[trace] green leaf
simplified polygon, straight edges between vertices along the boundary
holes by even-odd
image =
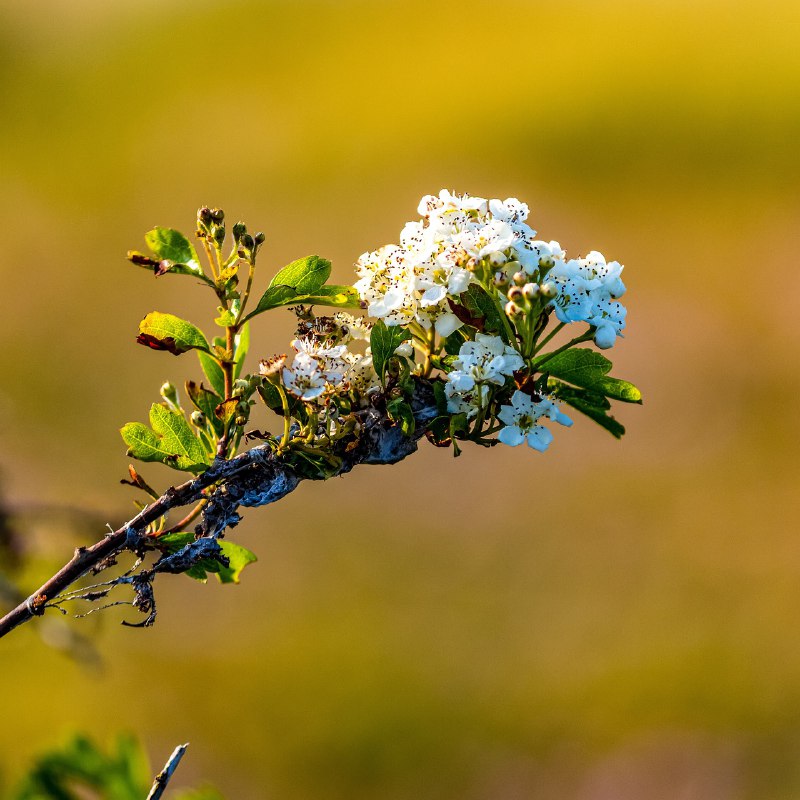
[[[580,387],[593,390],[613,399],[631,403],[642,403],[641,392],[632,384],[626,381],[606,376],[613,365],[607,358],[589,348],[570,349],[551,357],[546,354],[536,359],[534,365],[537,370],[546,372],[553,376]]]
[[[233,376],[235,380],[240,376],[244,362],[250,347],[250,327],[249,322],[245,322],[235,340],[234,359],[234,371]]]
[[[157,312],[151,312],[140,323],[137,342],[156,350],[162,350],[170,352],[175,355],[179,355],[191,349],[209,351],[210,347],[204,335],[196,326],[174,315]]]
[[[231,327],[235,324],[236,320],[235,314],[230,310],[226,310],[220,306],[218,310],[220,314],[214,321],[218,326],[224,328]]]
[[[198,349],[197,353],[202,370],[212,389],[221,397],[225,394],[225,384],[224,373],[218,362],[210,355]]]
[[[128,455],[143,461],[154,461],[163,463],[178,470],[196,473],[203,472],[210,463],[210,457],[182,413],[168,409],[165,405],[155,403],[150,409],[150,422],[152,429],[140,423],[127,423],[121,430],[122,438],[128,446]]]
[[[331,262],[316,255],[310,255],[292,262],[277,273],[274,277],[253,311],[245,317],[245,320],[270,309],[294,302],[300,302],[299,297],[317,295],[331,274]]]
[[[409,330],[400,326],[388,326],[380,319],[371,329],[370,342],[374,368],[383,385],[386,368],[396,349],[402,342],[412,338]]]
[[[216,417],[215,410],[218,405],[222,402],[222,398],[214,392],[204,387],[202,383],[198,386],[194,381],[187,381],[185,385],[187,394],[195,407],[205,415],[212,425],[218,437],[222,435],[223,431],[223,426],[221,421]]]
[[[157,227],[145,234],[146,243],[161,262],[154,269],[154,275],[159,276],[169,273],[189,275],[200,278],[213,286],[213,282],[204,274],[195,249],[191,242],[180,232],[167,228]]]
[[[257,561],[257,557],[253,552],[242,546],[227,540],[221,540],[220,543],[223,555],[229,559],[229,566],[225,567],[220,564],[217,576],[221,583],[239,583],[240,575],[246,566]]]
[[[454,312],[463,322],[487,333],[499,335],[508,343],[507,333],[501,315],[501,310],[494,298],[482,287],[476,283],[472,283],[458,298],[458,304],[451,303]],[[463,314],[464,309],[467,313]]]
[[[399,424],[404,435],[409,436],[413,436],[415,429],[415,421],[412,408],[403,396],[394,399],[387,404],[387,410],[391,419]]]
[[[618,439],[624,435],[625,429],[623,425],[607,413],[611,406],[607,398],[601,394],[571,386],[551,379],[548,383],[548,390],[556,397],[596,422]]]

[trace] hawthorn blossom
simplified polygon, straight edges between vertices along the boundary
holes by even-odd
[[[515,447],[526,441],[531,448],[544,452],[548,447],[553,438],[552,432],[537,422],[542,418],[546,417],[565,426],[572,426],[572,420],[558,410],[557,405],[547,397],[537,400],[517,389],[512,396],[510,405],[503,405],[496,417],[505,424],[497,436],[500,442]]]
[[[608,262],[602,254],[592,250],[586,257],[565,261],[558,259],[546,277],[556,294],[552,302],[556,315],[561,322],[586,322],[595,328],[595,341],[598,347],[605,349],[611,348],[624,329],[627,310],[618,300],[625,292],[626,288],[621,278],[623,266],[616,261]]]

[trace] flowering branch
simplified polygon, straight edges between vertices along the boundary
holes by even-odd
[[[150,312],[139,325],[138,343],[176,356],[196,352],[205,382],[186,381],[187,409],[169,381],[161,387],[162,402],[151,405],[148,425],[131,421],[120,430],[131,457],[193,474],[193,478],[161,494],[130,465],[128,483],[150,499],[133,519],[90,548],[79,548],[70,562],[0,622],[0,636],[34,616],[72,602],[105,600],[116,585],[133,589],[132,604],[147,616],[138,626],[150,626],[157,615],[152,583],[159,573],[182,573],[204,580],[210,572],[231,583],[256,556],[223,536],[241,520],[237,509],[268,504],[293,491],[302,480],[320,480],[343,474],[359,463],[392,464],[415,451],[421,437],[458,455],[465,440],[482,446],[526,444],[544,452],[554,439],[548,423],[572,426],[563,404],[585,415],[619,438],[625,430],[609,413],[612,401],[641,403],[641,395],[634,385],[608,375],[612,362],[596,351],[578,346],[592,341],[599,349],[611,349],[626,326],[621,265],[596,252],[571,260],[557,242],[539,240],[527,223],[528,207],[516,199],[490,200],[443,191],[420,201],[419,220],[406,223],[396,243],[363,254],[356,263],[358,279],[353,286],[330,285],[331,262],[312,254],[278,270],[257,302],[250,303],[263,233],[251,236],[239,221],[228,238],[223,211],[204,207],[198,211],[196,234],[208,261],[204,268],[193,244],[177,230],[156,227],[144,237],[153,255],[129,252],[129,261],[160,275],[190,275],[212,290],[221,334],[210,339],[194,324],[168,313]],[[297,328],[290,357],[280,353],[262,360],[256,373],[244,372],[252,319],[267,311],[288,306],[295,311]],[[113,580],[67,591],[80,577],[109,567],[125,549],[139,556],[134,566]],[[246,430],[254,413],[260,413],[278,432]],[[576,325],[577,333],[550,351],[544,351],[561,331]],[[190,505],[194,507],[170,526],[169,512]],[[337,309],[328,317],[314,314],[315,305]],[[248,269],[244,292],[239,292],[239,267]],[[262,443],[237,455],[242,444],[254,440]],[[144,565],[149,553],[159,555],[153,564]]]

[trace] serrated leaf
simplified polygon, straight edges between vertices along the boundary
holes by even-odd
[[[631,403],[642,403],[641,393],[632,383],[607,376],[613,364],[602,355],[592,350],[584,348],[567,350],[551,357],[546,354],[537,358],[534,365],[537,370],[547,372],[552,376],[563,380],[580,387],[593,390],[613,399]]]
[[[151,312],[140,322],[137,342],[153,349],[167,351],[175,355],[179,355],[193,349],[208,351],[210,347],[203,333],[191,323],[176,316],[159,312]]]
[[[458,302],[450,300],[450,305],[453,311],[461,321],[483,332],[499,335],[508,343],[507,333],[501,317],[501,310],[493,297],[489,295],[485,289],[476,283],[471,283],[467,289],[458,296]]]
[[[204,471],[210,463],[210,457],[182,413],[168,409],[165,405],[157,404],[152,405],[150,412],[151,429],[141,423],[127,423],[121,430],[122,438],[128,446],[128,454],[138,460],[160,462],[179,470],[197,473]]]
[[[331,262],[316,255],[310,255],[292,262],[277,273],[272,280],[253,311],[244,318],[248,319],[270,309],[294,302],[299,302],[298,297],[316,295],[327,280],[331,271]]]
[[[370,344],[374,369],[383,384],[387,365],[399,345],[412,337],[409,330],[400,326],[388,326],[380,319],[372,328],[370,336]]]
[[[600,394],[587,390],[574,387],[551,379],[548,383],[548,390],[554,396],[594,421],[600,425],[618,439],[624,435],[625,431],[624,426],[607,413],[611,406],[607,398]]]

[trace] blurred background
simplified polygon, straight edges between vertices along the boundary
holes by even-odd
[[[183,380],[195,363],[134,345],[137,323],[150,310],[174,311],[212,330],[206,295],[179,278],[155,279],[123,258],[155,224],[191,231],[197,205],[211,204],[267,233],[261,277],[297,257],[317,252],[334,262],[334,281],[347,282],[360,252],[395,240],[422,195],[443,188],[529,202],[533,227],[574,254],[596,249],[626,264],[628,336],[614,348],[615,374],[641,386],[646,404],[617,409],[629,433],[620,443],[586,420],[559,432],[549,452],[467,449],[461,459],[431,447],[393,468],[360,468],[343,480],[303,486],[279,505],[251,512],[234,537],[260,555],[239,586],[200,585],[181,576],[159,582],[159,622],[149,631],[120,628],[118,608],[67,627],[92,638],[103,664],[72,659],[50,646],[64,631],[34,623],[3,640],[0,650],[0,776],[11,786],[33,755],[78,730],[104,742],[124,728],[142,737],[155,765],[180,741],[193,743],[176,782],[207,778],[229,798],[353,799],[779,800],[800,797],[800,548],[798,544],[798,367],[800,159],[800,16],[791,2],[569,0],[270,2],[3,0],[0,4],[0,156],[4,346],[0,350],[0,463],[3,496],[13,509],[28,511],[26,588],[33,588],[78,542],[68,509],[94,514],[93,538],[133,510],[119,426],[143,418],[164,379]],[[257,320],[253,358],[284,350],[294,325],[280,310]],[[144,474],[163,489],[171,476],[150,466]]]

